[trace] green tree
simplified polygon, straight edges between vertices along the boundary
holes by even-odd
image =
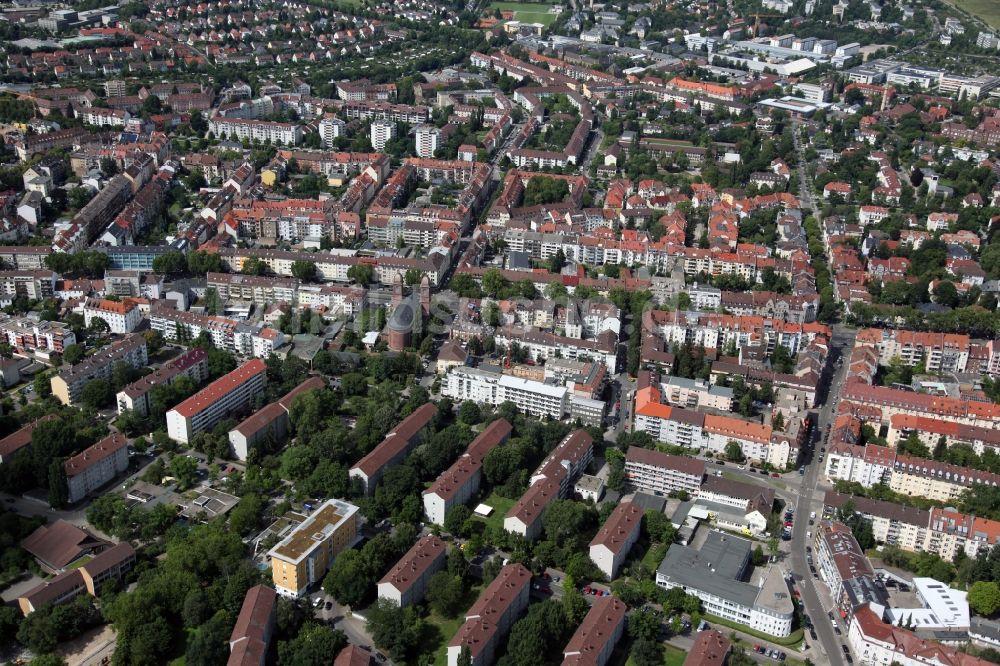
[[[368,264],[357,264],[350,267],[347,272],[348,278],[359,284],[364,285],[371,284],[374,280],[374,269],[372,265]]]
[[[412,655],[419,646],[424,624],[416,608],[412,605],[401,609],[394,601],[380,599],[369,611],[368,626],[375,644],[386,652],[395,660],[402,661]]]
[[[432,609],[440,615],[446,617],[453,617],[462,609],[465,587],[461,579],[452,575],[445,569],[434,574],[429,582],[426,595],[428,602]]]
[[[314,282],[317,278],[317,268],[315,262],[304,260],[297,260],[292,263],[291,272],[294,277],[305,282]]]
[[[323,589],[340,603],[347,606],[354,606],[359,604],[365,599],[374,583],[374,579],[368,572],[360,551],[354,550],[347,550],[338,555],[323,581]]]
[[[85,385],[80,394],[80,399],[82,403],[92,409],[97,410],[107,406],[111,404],[114,398],[114,392],[112,386],[108,381],[101,379],[93,379]]]
[[[725,446],[724,451],[724,456],[729,460],[735,462],[742,462],[744,459],[743,451],[739,443],[733,440],[729,440]]]
[[[70,365],[74,365],[83,359],[84,351],[83,346],[76,344],[71,344],[64,348],[63,353],[63,361]]]
[[[459,420],[463,423],[470,426],[477,424],[482,420],[482,415],[481,410],[478,404],[472,401],[464,401],[459,409]]]
[[[48,473],[49,481],[49,489],[48,494],[49,504],[54,508],[62,508],[66,506],[69,500],[69,491],[63,458],[58,458],[50,464]]]
[[[1000,586],[997,582],[991,581],[977,581],[969,588],[968,597],[968,603],[977,614],[987,617],[994,615],[1000,608]]]
[[[170,467],[171,475],[177,479],[177,484],[179,489],[186,489],[192,486],[196,481],[197,463],[194,459],[181,455],[175,455],[170,462]]]
[[[224,611],[219,611],[207,622],[201,625],[188,643],[185,655],[185,665],[196,666],[214,666],[225,661],[229,653],[228,641],[231,630]]]
[[[295,638],[289,641],[282,641],[278,643],[278,666],[329,666],[332,658],[347,645],[347,638],[343,632],[322,625],[306,624]]]
[[[482,277],[482,287],[486,294],[490,296],[495,297],[503,288],[506,282],[500,270],[493,266],[485,271]]]

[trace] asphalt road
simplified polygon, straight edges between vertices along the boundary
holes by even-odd
[[[812,451],[806,453],[808,461],[803,479],[796,497],[796,518],[792,532],[791,569],[797,582],[806,613],[812,618],[820,644],[820,648],[832,665],[839,666],[844,663],[841,646],[843,638],[835,635],[833,627],[826,616],[831,609],[823,606],[817,587],[823,583],[809,574],[805,548],[813,542],[810,536],[816,526],[809,526],[809,514],[814,511],[818,518],[822,513],[822,494],[817,495],[817,486],[823,467],[818,454],[820,447],[825,446],[826,426],[831,424],[836,415],[835,409],[849,366],[847,361],[855,336],[851,330],[835,325],[830,347],[832,364],[835,369],[818,414],[818,422],[812,437]],[[835,363],[841,358],[845,359],[839,366]]]

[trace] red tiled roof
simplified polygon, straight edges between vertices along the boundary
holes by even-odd
[[[208,386],[176,406],[173,410],[185,417],[191,417],[201,412],[209,405],[219,400],[254,377],[266,372],[266,365],[263,360],[254,358],[248,361],[241,366],[213,382]]]
[[[616,506],[602,527],[590,542],[590,546],[604,545],[613,553],[618,553],[623,547],[632,542],[631,536],[640,528],[644,512],[631,502],[623,502]]]
[[[431,403],[427,403],[416,410],[399,424],[386,436],[384,440],[356,464],[352,469],[359,469],[369,478],[398,455],[409,445],[411,441],[431,420],[437,412],[437,407]]]
[[[0,457],[5,457],[10,456],[22,448],[30,444],[33,432],[37,425],[43,422],[54,420],[58,417],[53,414],[48,414],[31,423],[24,426],[15,432],[0,440]]]
[[[276,606],[277,600],[276,592],[271,588],[263,585],[256,585],[247,591],[241,610],[230,637],[232,651],[228,662],[229,666],[239,666],[259,663],[258,658],[267,652],[267,645],[265,641]]]
[[[723,666],[731,646],[730,642],[720,631],[713,629],[708,629],[698,634],[687,657],[684,662],[684,666]]]
[[[446,554],[447,547],[445,541],[434,535],[427,535],[416,542],[411,548],[379,582],[379,584],[390,584],[401,593],[405,593],[437,561]]]
[[[621,600],[613,596],[598,598],[592,606],[563,651],[564,659],[561,666],[590,666],[598,663],[597,659],[603,652],[609,640],[613,639],[624,621],[628,608]]]
[[[115,432],[107,437],[67,460],[64,465],[65,472],[67,477],[72,477],[84,472],[92,466],[127,446],[127,439],[120,432]]]

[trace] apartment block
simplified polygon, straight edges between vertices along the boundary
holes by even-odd
[[[660,386],[666,400],[669,404],[691,409],[698,408],[710,408],[722,411],[730,411],[733,403],[733,392],[731,388],[709,383],[703,380],[693,380],[681,377],[670,377]]]
[[[571,432],[546,458],[531,477],[531,484],[515,505],[506,514],[504,520],[504,530],[519,534],[529,540],[534,540],[541,534],[541,518],[546,507],[555,499],[567,497],[572,489],[574,481],[587,467],[592,459],[592,451],[593,439],[582,429]]]
[[[666,495],[675,491],[684,491],[693,495],[698,493],[706,468],[704,461],[682,456],[676,456],[649,449],[631,446],[626,453],[625,466],[625,476],[629,484],[636,489],[660,495]]]
[[[18,352],[27,354],[34,353],[46,358],[52,353],[61,354],[70,344],[77,344],[75,335],[70,327],[60,322],[39,320],[29,317],[22,318],[6,318],[0,321],[0,339],[4,339]]]
[[[454,507],[465,503],[478,492],[482,475],[481,470],[483,460],[489,451],[507,441],[512,431],[512,426],[504,419],[499,419],[489,424],[469,445],[464,453],[444,472],[435,481],[423,494],[424,510],[428,520],[437,525],[443,525],[448,512]]]
[[[215,117],[209,120],[209,130],[218,138],[236,139],[241,141],[245,139],[284,145],[297,145],[302,142],[303,134],[302,127],[294,123],[285,123],[251,119]]]
[[[879,329],[870,328],[859,331],[855,345],[873,345],[880,351],[880,363],[887,366],[895,358],[912,367],[923,364],[928,372],[965,372],[968,363],[971,341],[968,335],[888,329]]]
[[[1000,405],[992,403],[972,401],[901,390],[880,386],[874,386],[859,380],[849,380],[841,391],[841,404],[854,409],[861,407],[878,409],[879,421],[884,424],[889,424],[892,416],[899,414],[937,418],[944,418],[958,423],[995,429],[1000,421]]]
[[[52,296],[55,290],[56,274],[49,270],[5,270],[0,272],[0,300],[7,305],[20,295],[32,300],[42,300]]]
[[[874,571],[867,557],[847,526],[837,521],[824,521],[818,526],[813,545],[815,562],[821,578],[829,588],[835,601],[840,601],[845,592],[844,588],[853,580],[866,577],[870,579],[874,579]]]
[[[170,385],[180,377],[188,377],[195,385],[199,385],[208,379],[209,375],[206,350],[199,348],[194,348],[172,359],[162,366],[122,389],[117,395],[118,414],[130,409],[142,418],[149,414],[150,404],[150,393],[156,386]]]
[[[88,327],[97,319],[104,321],[112,334],[125,334],[133,332],[142,320],[142,313],[136,301],[129,299],[118,301],[88,298],[84,304],[83,311],[85,322]]]
[[[509,375],[483,368],[475,368],[464,366],[456,366],[448,373],[442,394],[457,401],[469,400],[482,404],[497,406],[506,401],[513,402],[520,411],[541,418],[546,416],[560,420],[569,410],[569,390],[564,386]]]
[[[358,532],[358,507],[342,500],[331,499],[320,506],[304,521],[268,552],[275,587],[279,595],[294,598],[302,596],[309,586],[321,582],[337,555],[355,542]]]
[[[22,613],[26,616],[45,605],[56,605],[68,602],[84,593],[97,597],[106,583],[112,580],[120,580],[123,575],[133,568],[136,560],[134,548],[126,541],[105,550],[79,567],[64,572],[30,590],[18,598],[18,604]]]
[[[229,441],[238,460],[246,460],[249,451],[268,444],[274,450],[284,444],[288,436],[290,426],[289,413],[292,402],[297,396],[312,390],[321,389],[327,385],[321,377],[310,377],[301,383],[281,399],[265,406],[247,418],[229,432]]]
[[[216,347],[247,357],[266,358],[284,343],[284,335],[277,330],[261,325],[244,324],[227,318],[177,310],[166,305],[156,305],[150,311],[150,327],[160,332],[165,339],[172,341],[184,341],[196,338],[203,332],[208,334]]]
[[[531,573],[520,564],[509,564],[503,568],[494,580],[486,588],[466,614],[464,623],[448,644],[447,653],[448,666],[458,666],[463,647],[467,647],[471,657],[470,666],[491,666],[495,660],[497,649],[512,625],[528,606],[530,593]]]
[[[350,477],[361,479],[366,494],[370,495],[374,493],[375,487],[389,468],[400,463],[409,451],[422,441],[424,430],[438,413],[436,405],[429,403],[423,405],[406,418],[387,434],[384,440],[349,470]]]
[[[590,543],[589,548],[590,558],[609,580],[613,580],[627,557],[632,547],[638,539],[643,515],[642,510],[631,502],[622,502],[616,506],[609,517]]]
[[[115,432],[107,437],[65,461],[64,466],[68,487],[68,502],[72,504],[78,502],[91,494],[128,469],[127,440],[121,433]]]
[[[145,366],[148,360],[145,339],[140,335],[133,334],[110,344],[73,366],[63,366],[50,381],[52,394],[65,405],[72,405],[77,402],[84,387],[91,381],[97,379],[109,380],[115,363],[123,362],[133,368],[139,368]]]
[[[563,650],[562,666],[605,666],[608,662],[623,634],[628,608],[621,600],[613,595],[596,599],[582,622]]]
[[[262,585],[256,585],[247,591],[239,614],[229,640],[230,656],[226,666],[263,666],[276,622],[277,596],[272,588]]]
[[[166,416],[168,435],[174,440],[188,445],[196,434],[211,429],[219,420],[248,409],[256,397],[262,393],[266,380],[266,365],[261,359],[252,359],[219,379],[167,412]]]
[[[38,424],[58,418],[55,414],[48,414],[24,426],[2,439],[0,439],[0,464],[9,463],[18,452],[30,444],[32,440],[32,434],[35,428]]]
[[[446,566],[447,560],[447,544],[438,537],[431,534],[421,538],[416,543],[379,582],[377,586],[379,598],[391,600],[401,607],[418,603],[422,600],[432,576]]]

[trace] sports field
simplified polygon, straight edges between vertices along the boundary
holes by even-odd
[[[540,3],[502,2],[496,1],[489,4],[490,13],[496,9],[503,11],[511,11],[515,12],[514,19],[522,22],[533,23],[540,23],[546,26],[550,25],[558,15],[550,12],[550,8],[556,3],[552,2]]]
[[[1000,3],[995,0],[950,0],[951,4],[979,18],[994,28],[1000,29]]]

